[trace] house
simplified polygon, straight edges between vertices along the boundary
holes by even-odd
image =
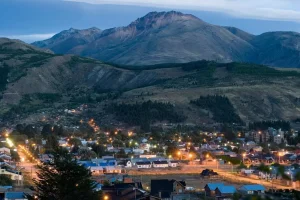
[[[4,200],[28,200],[28,199],[24,193],[25,192],[5,192],[4,196]]]
[[[147,159],[151,158],[155,158],[158,156],[155,154],[142,154],[144,155],[139,155],[139,158],[147,158]]]
[[[0,169],[0,175],[2,174],[10,176],[10,177],[12,180],[21,181],[23,180],[23,174],[22,176],[21,172],[14,171],[12,170],[4,169]]]
[[[153,167],[156,168],[168,168],[169,167],[169,163],[166,161],[153,161]]]
[[[140,183],[119,183],[121,184],[116,184],[112,186],[102,186],[102,189],[103,195],[108,197],[108,199],[117,200],[127,200],[140,199],[147,195],[147,193],[144,189],[143,191],[142,184]]]
[[[151,190],[150,195],[156,197],[160,198],[162,200],[170,200],[172,195],[176,194],[180,194],[185,192],[185,187],[186,185],[184,181],[180,181],[164,179],[159,179],[157,180],[151,180]]]
[[[170,161],[169,162],[169,167],[177,167],[178,165],[178,161],[172,160]]]
[[[215,194],[217,198],[223,197],[221,198],[227,197],[231,197],[235,192],[236,194],[236,190],[234,186],[219,186],[221,187],[217,187],[215,190]]]
[[[10,155],[10,149],[5,147],[1,147],[3,148],[0,148],[0,153],[4,153]]]
[[[42,162],[53,162],[54,156],[51,154],[41,154],[39,157]]]
[[[152,165],[150,161],[146,161],[142,162],[136,162],[136,165],[138,169],[148,169],[152,167]]]
[[[225,185],[222,183],[209,183],[205,185],[204,189],[207,196],[215,196],[215,191],[217,187],[220,187]]]
[[[145,150],[144,149],[136,148],[132,150],[135,155],[144,154],[145,152]]]
[[[253,184],[255,185],[244,185],[238,190],[242,193],[245,194],[257,194],[264,193],[265,191],[265,187],[263,185],[257,184]]]
[[[11,160],[11,156],[8,155],[4,153],[0,153],[0,158],[4,160],[10,161]]]

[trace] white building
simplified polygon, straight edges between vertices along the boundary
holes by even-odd
[[[169,167],[177,167],[178,165],[178,161],[172,160],[170,161],[169,162]]]
[[[152,167],[152,165],[150,161],[146,161],[142,162],[136,162],[136,165],[138,169],[148,169]]]
[[[156,168],[168,168],[169,167],[169,163],[166,161],[153,161],[153,167]]]
[[[5,170],[7,169],[0,169],[0,174],[2,175],[6,175],[10,176],[10,177],[12,180],[21,181],[23,180],[23,176],[18,172],[10,171]]]

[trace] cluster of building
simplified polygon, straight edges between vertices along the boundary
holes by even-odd
[[[100,159],[92,159],[88,161],[79,161],[79,163],[89,169],[95,174],[125,174],[127,169],[150,169],[157,168],[155,169],[170,168],[174,168],[178,167],[178,162],[177,160],[173,160],[160,157],[153,157],[147,158],[142,155],[138,158],[124,159],[117,159],[111,156],[104,156]]]
[[[259,195],[264,194],[266,189],[265,188],[263,185],[258,184],[248,185],[244,185],[237,189],[236,188],[235,186],[230,185],[226,185],[223,183],[209,183],[204,186],[205,196],[211,197],[215,197],[217,199],[231,199],[231,198],[235,193],[239,193],[242,195],[255,195],[253,194]]]
[[[246,133],[245,136],[247,138],[257,143],[268,143],[273,142],[277,144],[287,143],[287,141],[285,137],[285,132],[280,129],[277,130],[273,128],[268,128],[268,130],[264,131],[251,131]],[[293,134],[292,137],[294,136],[295,138],[297,135],[298,134]]]
[[[21,184],[23,181],[23,176],[22,174],[16,165],[16,163],[12,161],[11,153],[11,149],[5,147],[1,147],[3,148],[0,148],[0,175],[6,175],[10,177],[13,180],[17,182],[17,184]]]
[[[179,181],[172,179],[152,179],[150,184],[150,188],[144,188],[141,182],[136,182],[129,178],[125,178],[119,183],[113,183],[110,185],[104,186],[103,185],[101,189],[106,199],[121,200],[130,200],[134,199],[149,200],[180,200],[189,199],[191,200],[211,198],[220,199],[232,199],[233,195],[236,193],[240,194],[240,196],[257,195],[264,196],[266,190],[264,186],[259,184],[247,185],[243,185],[238,188],[234,186],[230,185],[226,185],[223,183],[207,183],[203,189],[199,192],[195,192],[191,187],[188,187],[185,181]]]

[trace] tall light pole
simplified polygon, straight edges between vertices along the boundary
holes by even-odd
[[[243,160],[243,165],[244,163],[244,159],[246,155],[245,153],[242,154]]]
[[[233,164],[230,162],[227,163],[230,165],[231,165],[232,170],[231,170],[233,174]]]

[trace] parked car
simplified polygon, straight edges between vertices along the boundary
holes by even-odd
[[[218,175],[218,173],[213,171],[214,170],[207,169],[203,170],[200,174],[202,176],[214,176]]]

